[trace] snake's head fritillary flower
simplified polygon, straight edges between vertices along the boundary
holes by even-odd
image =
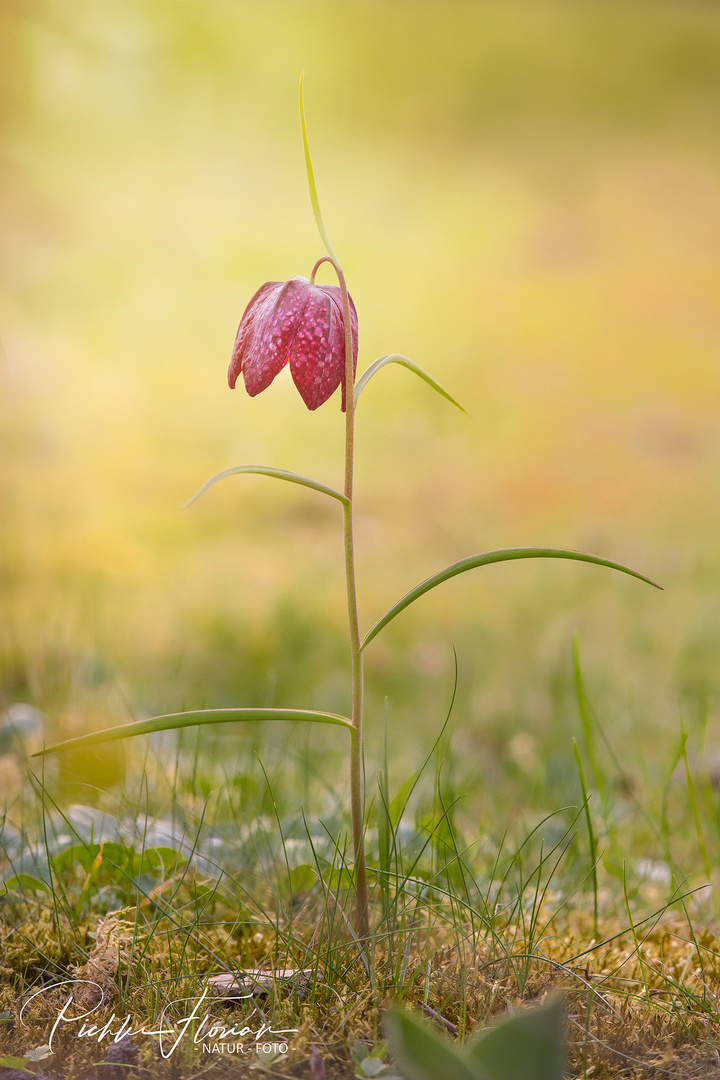
[[[252,397],[266,389],[285,365],[289,363],[292,378],[307,408],[314,411],[331,396],[338,386],[342,385],[342,411],[346,409],[345,362],[345,341],[341,289],[335,285],[316,285],[298,275],[288,282],[266,282],[251,299],[241,319],[228,372],[229,386],[234,388],[241,371],[247,391]],[[353,300],[349,298],[354,370],[357,361],[358,341],[358,322]]]

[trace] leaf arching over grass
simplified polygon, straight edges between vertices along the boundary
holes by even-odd
[[[355,402],[356,406],[361,392],[370,380],[377,372],[390,363],[395,363],[408,369],[424,381],[439,394],[463,412],[467,412],[456,399],[449,394],[432,376],[416,363],[402,354],[388,354],[377,359],[365,370],[355,386]]]
[[[260,708],[226,708],[222,709],[190,711],[163,715],[143,720],[136,721],[80,736],[47,747],[32,756],[39,756],[60,750],[80,748],[134,736],[198,725],[231,722],[258,721],[293,721],[316,722],[339,726],[351,729],[353,725],[348,718],[336,714],[307,710]]]
[[[255,474],[271,476],[321,492],[349,506],[349,501],[345,495],[331,487],[291,471],[260,465],[241,465],[226,468],[213,476],[185,503],[184,508],[189,507],[217,482],[226,477],[237,474]]]
[[[458,575],[481,566],[508,561],[539,558],[553,558],[585,562],[613,569],[643,581],[659,589],[663,588],[646,576],[626,566],[604,558],[572,550],[549,548],[513,548],[481,553],[456,562],[421,583],[408,593],[382,616],[367,633],[360,644],[360,650],[364,649],[377,634],[402,611],[420,597],[442,583]]]

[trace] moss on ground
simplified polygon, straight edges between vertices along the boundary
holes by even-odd
[[[3,922],[0,980],[0,1055],[15,1055],[48,1043],[53,1020],[72,994],[76,1011],[92,1011],[91,1023],[111,1026],[104,1039],[78,1037],[79,1024],[60,1025],[53,1037],[54,1055],[29,1068],[55,1080],[124,1076],[165,1080],[190,1080],[212,1064],[212,1076],[316,1076],[321,1057],[327,1079],[353,1076],[358,1041],[370,1050],[382,1042],[382,1009],[399,997],[446,1028],[450,1037],[464,1037],[510,1007],[539,1002],[551,989],[561,989],[566,1001],[573,1078],[655,1080],[660,1076],[720,1078],[715,1047],[720,1035],[716,998],[720,984],[720,941],[709,929],[697,934],[675,913],[636,929],[600,922],[600,940],[592,940],[592,919],[579,910],[552,919],[539,942],[528,941],[516,924],[485,940],[463,927],[449,936],[441,918],[423,909],[390,948],[375,944],[372,986],[350,934],[339,930],[330,950],[321,943],[322,927],[298,923],[294,931],[294,956],[273,925],[229,936],[221,924],[186,934],[180,963],[177,949],[182,933],[160,933],[151,913],[141,912],[137,924],[129,911],[74,926],[42,907],[15,924],[8,909]],[[332,958],[334,973],[321,966],[299,978],[277,978],[276,986],[238,1003],[208,997],[212,1023],[234,1030],[266,1024],[275,1029],[296,1029],[289,1052],[261,1068],[251,1040],[244,1055],[209,1053],[188,1034],[168,1058],[160,1056],[157,1037],[136,1035],[119,1064],[105,1061],[124,1017],[131,1016],[131,1027],[157,1027],[164,1007],[168,1018],[178,1020],[200,996],[208,973],[218,970],[207,950],[216,951],[230,968],[279,970]],[[103,987],[104,1001],[83,982],[92,978]],[[240,1037],[219,1035],[205,1045],[240,1041]],[[310,1072],[311,1054],[316,1058],[315,1075]]]

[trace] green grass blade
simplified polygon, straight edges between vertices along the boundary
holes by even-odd
[[[586,749],[595,784],[601,795],[604,804],[606,797],[606,787],[603,773],[598,760],[595,747],[593,716],[590,704],[586,694],[581,662],[578,635],[574,634],[572,652],[576,694],[582,723]]]
[[[576,740],[572,739],[583,797],[586,822],[588,833],[589,849],[591,868],[591,878],[593,889],[593,936],[597,941],[599,937],[598,930],[598,886],[597,863],[597,844],[595,836],[589,802],[590,797],[588,791],[581,755]]]
[[[424,381],[439,394],[467,415],[466,411],[455,398],[450,395],[428,372],[407,357],[401,354],[389,354],[374,361],[365,371],[357,382],[355,388],[355,402],[356,406],[361,392],[370,380],[377,372],[390,363],[395,363],[408,369]]]
[[[304,106],[303,89],[304,71],[300,77],[299,94],[299,106],[304,153],[311,203],[319,233],[328,253],[337,265],[341,264],[332,246],[324,224],[315,181],[308,140]]]
[[[260,465],[242,465],[227,468],[212,476],[184,505],[184,509],[191,505],[216,483],[226,477],[237,474],[254,474],[265,475],[280,479],[318,491],[331,497],[349,506],[349,501],[345,495],[333,488],[291,471]]]
[[[481,553],[456,562],[421,583],[408,593],[382,616],[367,633],[360,645],[361,652],[379,632],[401,612],[416,600],[437,586],[458,575],[481,566],[508,561],[539,558],[554,558],[585,562],[617,570],[661,589],[660,585],[636,571],[622,564],[593,555],[571,550],[548,548],[513,548]]]
[[[681,727],[681,744],[682,758],[684,765],[685,776],[689,802],[704,868],[708,881],[712,881],[712,875],[709,857],[702,827],[692,774],[687,753],[687,742],[688,734],[685,729],[682,714],[680,719]]]
[[[120,725],[67,740],[45,748],[32,756],[39,756],[60,750],[80,748],[134,736],[198,725],[229,722],[258,721],[311,721],[352,728],[352,722],[347,718],[339,715],[310,710],[260,708],[224,708],[217,709],[190,711],[163,715]]]
[[[628,923],[634,945],[634,951],[637,957],[644,986],[646,1000],[650,1002],[650,990],[646,970],[646,963],[643,957],[635,923],[631,911],[627,883],[625,862],[623,860],[623,891]]]
[[[377,818],[379,861],[379,869],[381,876],[389,872],[390,864],[391,836],[393,832],[390,814],[390,804],[387,777],[386,772],[381,769],[378,773],[378,784],[379,796],[377,808]]]

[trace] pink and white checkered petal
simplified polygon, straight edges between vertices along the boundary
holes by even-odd
[[[247,306],[241,319],[235,340],[231,362],[228,371],[228,385],[234,390],[238,378],[243,368],[244,363],[258,324],[258,315],[261,310],[262,304],[273,291],[278,290],[282,287],[283,282],[266,282],[253,296]]]
[[[329,299],[318,288],[313,287],[313,295],[307,307],[291,351],[290,368],[293,380],[308,409],[315,410],[328,399],[339,384],[340,372],[332,365],[332,352],[328,343],[332,329],[332,311]]]
[[[332,340],[334,350],[340,350],[340,383],[342,387],[342,397],[341,408],[344,413],[346,409],[345,364],[345,347],[344,326],[342,304],[342,296],[340,288],[336,286],[323,286],[322,288],[330,298],[333,312],[333,325],[338,329]],[[352,298],[348,295],[350,314],[350,318],[353,352],[353,376],[356,372],[358,349],[358,322],[356,310]]]
[[[281,285],[278,292],[268,296],[256,318],[256,331],[251,344],[246,351],[243,370],[246,389],[251,397],[266,389],[288,361],[312,291],[306,278],[296,277]]]

